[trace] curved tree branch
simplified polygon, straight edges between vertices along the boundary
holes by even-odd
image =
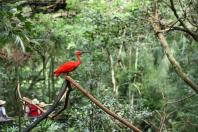
[[[60,100],[64,94],[67,88],[69,82],[67,82],[66,85],[65,84],[59,93],[52,106],[50,106],[50,108],[46,111],[48,112],[46,112],[34,122],[24,129],[24,132],[28,132],[32,130],[33,128],[37,126],[37,124],[38,124],[43,120],[46,118],[54,111],[58,104]]]
[[[32,101],[32,100],[26,97],[22,97],[20,90],[20,84],[18,83],[16,87],[15,92],[16,92],[15,95],[16,100],[19,99],[23,104],[23,106],[26,102],[28,104],[32,104]],[[39,106],[35,104],[33,104],[36,108],[37,107],[40,111],[45,112],[46,112],[44,109]],[[50,117],[50,116],[49,115],[49,117]]]
[[[190,35],[191,35],[194,40],[198,42],[198,34],[197,34],[194,32],[190,30],[189,29],[183,21],[184,20],[181,20],[178,14],[174,4],[173,0],[170,0],[171,6],[170,7],[174,14],[176,18],[177,18],[181,25],[184,29],[180,31],[184,31]]]
[[[157,23],[156,20],[159,20],[159,15],[158,17],[157,9],[154,10],[154,15],[152,16],[150,20],[154,30],[160,42],[160,43],[164,50],[166,55],[170,62],[173,66],[176,72],[182,80],[184,80],[197,94],[198,92],[198,85],[190,79],[187,75],[183,70],[180,65],[176,60],[171,52],[171,50],[167,41],[165,37],[162,32],[159,31],[161,30],[160,23]]]
[[[136,132],[140,132],[142,131],[128,121],[127,120],[120,117],[116,114],[105,107],[104,106],[104,105],[100,103],[97,99],[86,90],[72,79],[72,78],[68,76],[64,76],[67,81],[68,81],[79,90],[95,104],[101,109],[108,114],[122,123],[131,129]]]
[[[57,116],[66,109],[68,105],[70,92],[72,91],[70,83],[68,83],[69,87],[68,85],[68,90],[66,92],[66,96],[63,108],[58,111],[57,113],[52,116],[52,119],[57,119]]]

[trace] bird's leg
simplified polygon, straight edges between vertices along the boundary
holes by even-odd
[[[69,81],[66,80],[67,84],[68,82],[68,87],[69,89],[65,91],[66,95],[66,98],[65,99],[63,108],[59,110],[56,114],[52,116],[52,119],[56,119],[57,116],[67,108],[69,100],[69,95],[72,90],[71,91],[71,86]]]
[[[68,76],[68,73],[63,73],[64,78],[66,76]]]
[[[67,81],[69,90],[72,91],[73,90],[71,86],[71,85],[74,86],[67,80],[65,80],[65,83]],[[69,73],[63,73],[64,78],[66,78],[67,77]]]

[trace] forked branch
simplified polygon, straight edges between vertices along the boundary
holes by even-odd
[[[174,14],[177,19],[180,23],[183,28],[180,29],[183,29],[179,31],[183,31],[187,33],[192,36],[193,39],[198,42],[198,34],[197,33],[190,30],[189,29],[186,25],[183,20],[181,20],[179,16],[175,7],[174,2],[175,1],[171,0],[170,1],[171,6],[170,7]]]
[[[197,93],[198,93],[198,85],[189,78],[188,76],[183,70],[179,63],[177,62],[172,53],[168,43],[163,33],[161,32],[160,32],[162,28],[160,27],[160,23],[155,21],[158,20],[159,20],[159,16],[157,10],[157,6],[156,4],[155,9],[153,15],[152,17],[151,15],[150,21],[157,36],[160,42],[160,43],[164,50],[166,55],[170,62],[173,66],[174,69],[180,78],[184,81]]]
[[[63,108],[58,111],[57,113],[52,116],[52,119],[56,119],[58,115],[66,109],[68,105],[70,92],[72,91],[70,83],[67,84],[69,85],[67,91],[65,92],[66,94],[65,100]]]
[[[60,100],[66,91],[67,87],[69,82],[66,82],[68,83],[64,86],[63,87],[60,91],[52,106],[50,106],[50,108],[46,111],[48,112],[46,112],[34,122],[28,126],[28,127],[24,129],[24,132],[28,132],[32,130],[33,128],[37,126],[37,124],[38,124],[43,120],[45,119],[54,111],[58,104]]]

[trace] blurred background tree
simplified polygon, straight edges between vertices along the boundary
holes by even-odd
[[[147,0],[141,1],[135,0],[131,1],[123,0],[108,1],[100,0],[75,0],[37,1],[5,0],[0,2],[0,39],[0,75],[0,98],[7,101],[7,110],[9,115],[18,117],[15,103],[14,92],[17,82],[21,82],[21,88],[22,94],[30,98],[36,97],[40,100],[51,103],[63,83],[63,78],[55,78],[53,71],[64,62],[72,59],[76,60],[74,53],[78,48],[87,51],[91,51],[91,53],[83,56],[81,66],[75,71],[71,75],[75,80],[85,87],[108,108],[115,111],[121,116],[127,118],[144,131],[197,131],[198,119],[197,113],[198,107],[196,103],[197,95],[178,77],[160,45],[148,20],[149,15],[153,8],[153,1]],[[196,37],[197,31],[197,1],[193,1],[182,0],[174,3],[161,0],[158,6],[160,12],[161,22],[165,29],[174,24],[166,35],[172,51],[176,59],[194,82],[198,82],[197,53],[198,46]],[[40,124],[35,130],[54,131],[63,129],[70,131],[130,131],[118,122],[112,119],[99,109],[87,99],[82,96],[79,91],[73,90],[70,96],[70,104],[68,109],[64,111],[63,115],[64,119],[60,122],[47,121]],[[173,4],[177,10],[179,18],[174,14]],[[28,124],[22,119],[22,127]],[[189,31],[193,33],[189,35]],[[8,130],[12,129],[5,127]]]

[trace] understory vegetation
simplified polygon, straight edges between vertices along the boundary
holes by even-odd
[[[74,71],[68,75],[88,91],[101,102],[104,106],[113,111],[120,116],[128,120],[134,125],[142,131],[155,132],[159,131],[164,132],[170,131],[177,132],[196,132],[198,129],[198,103],[196,103],[198,99],[198,66],[198,2],[194,0],[154,0],[55,0],[52,2],[40,0],[36,1],[30,0],[26,2],[21,0],[4,0],[0,2],[0,99],[5,100],[7,114],[16,120],[11,124],[0,124],[2,131],[21,131],[33,122],[23,116],[22,103],[15,98],[15,89],[18,83],[20,83],[21,94],[31,99],[36,98],[47,103],[52,103],[62,86],[64,79],[62,75],[58,78],[54,75],[54,71],[62,64],[71,60],[76,60],[75,50],[79,50],[91,52],[81,56],[81,65]],[[68,107],[60,114],[60,120],[55,120],[45,119],[35,127],[32,131],[49,132],[59,131],[60,132],[75,132],[80,131],[84,132],[119,131],[123,132],[130,131],[130,129],[100,109],[77,89],[73,88],[69,97]],[[64,104],[64,99],[59,102],[56,111],[62,108]],[[164,46],[167,42],[169,49]],[[171,54],[175,58],[171,61]]]

